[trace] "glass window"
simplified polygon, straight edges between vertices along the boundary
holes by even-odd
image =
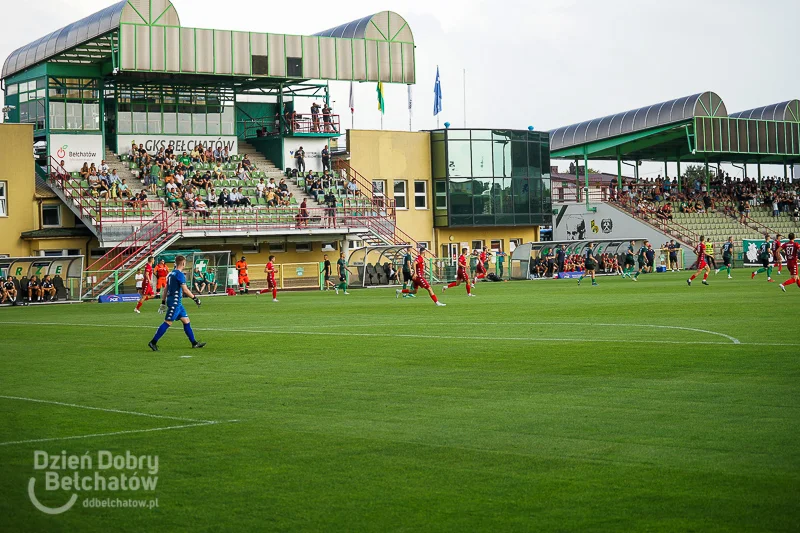
[[[132,133],[132,118],[130,112],[117,112],[118,128],[118,133]]]
[[[427,181],[414,181],[414,200],[416,209],[427,209]]]
[[[472,180],[474,224],[479,225],[494,224],[494,203],[492,197],[494,193],[494,180],[491,178],[477,178]]]
[[[178,129],[177,114],[173,112],[169,113],[165,112],[163,115],[163,134],[176,134]],[[172,106],[173,108],[176,106]]]
[[[42,205],[42,227],[60,227],[61,225],[60,209],[59,205]]]
[[[385,196],[386,188],[386,180],[373,180],[372,182],[373,192],[373,196],[377,197],[381,197],[381,198]]]
[[[191,119],[192,115],[189,113],[184,113],[178,112],[178,134],[192,134],[192,128]]]
[[[448,140],[470,140],[470,130],[455,130],[447,129],[446,132]]]
[[[206,134],[206,115],[204,112],[200,113],[196,112],[192,114],[192,133],[202,135]]]
[[[66,125],[66,116],[65,103],[62,101],[50,101],[50,129],[65,129]]]
[[[477,177],[489,177],[493,175],[492,158],[492,143],[487,141],[473,141],[471,146],[472,164],[472,176]]]
[[[20,93],[19,96],[19,101],[22,102],[27,102],[29,98],[28,93],[26,92],[24,93]]]
[[[510,177],[512,172],[511,147],[511,142],[508,140],[496,140],[492,142],[493,146],[494,176],[499,177]]]
[[[46,79],[43,77],[35,80],[35,88],[38,89],[42,89],[46,87]]]
[[[527,154],[527,143],[521,142],[511,142],[512,172],[512,176],[527,176],[528,159]]]
[[[435,209],[440,210],[447,210],[447,182],[444,180],[438,180],[434,181],[435,195]]]
[[[531,191],[530,196],[530,213],[534,214],[538,214],[542,213],[542,179],[530,179],[530,187]]]
[[[7,204],[8,206],[7,200],[8,202],[7,195],[7,181],[0,181],[0,217],[7,217],[8,215]]]
[[[447,146],[448,150],[448,175],[451,177],[471,177],[471,171],[470,142],[461,141],[449,141]]]
[[[82,119],[83,117],[83,107],[81,103],[67,102],[66,105],[67,129],[74,130],[78,130],[83,129]]]
[[[221,135],[233,135],[235,126],[235,118],[234,109],[231,105],[223,107],[222,120]]]
[[[213,113],[209,112],[207,116],[207,134],[212,135],[219,135],[221,130],[220,131],[221,121],[221,115],[218,113]]]
[[[529,213],[530,205],[530,201],[529,180],[526,178],[516,178],[511,180],[512,182],[512,186],[514,215],[514,220],[516,224],[525,223],[530,223],[530,217]]]
[[[446,173],[445,150],[445,142],[432,142],[431,148],[432,166],[433,178],[444,178],[448,175]]]
[[[542,169],[540,155],[540,143],[536,142],[530,142],[528,145],[528,176],[534,178],[540,178],[542,173]]]
[[[492,134],[491,130],[471,130],[471,136],[472,140],[492,140]]]
[[[87,103],[83,105],[84,129],[87,130],[99,130],[99,104],[91,104]]]
[[[147,133],[147,112],[132,112],[133,122],[133,133],[138,134]]]
[[[407,209],[406,194],[406,180],[394,180],[393,187],[394,193],[395,207],[399,209]]]
[[[151,109],[148,113],[148,133],[153,134],[158,134],[162,133],[161,120],[161,116],[160,109],[156,106],[152,105],[148,107]],[[153,111],[152,108],[159,109],[158,111]]]
[[[6,93],[8,96],[17,94],[18,92],[18,85],[16,84],[10,84],[12,85],[8,85],[6,89]]]
[[[482,240],[472,240],[471,242],[471,246],[473,250],[482,250],[482,249],[484,245],[484,241]]]
[[[463,179],[451,179],[448,181],[449,185],[449,208],[451,215],[469,215],[471,220],[473,210],[472,205],[472,184],[473,180]]]

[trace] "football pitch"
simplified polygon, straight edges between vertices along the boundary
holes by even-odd
[[[684,273],[643,275],[638,282],[601,276],[598,286],[567,280],[478,284],[475,298],[467,298],[462,285],[441,296],[447,307],[435,307],[426,294],[395,300],[394,289],[353,290],[349,296],[327,292],[280,293],[277,305],[267,296],[205,298],[201,309],[185,301],[201,350],[191,350],[180,326],[173,326],[153,353],[146,346],[162,319],[153,300],[136,316],[131,304],[35,306],[0,310],[0,531],[514,531],[796,531],[800,522],[800,427],[800,288],[768,283],[739,268],[731,280],[711,275],[711,286],[686,286]],[[127,487],[112,485],[126,475]],[[50,515],[72,499],[72,507]]]

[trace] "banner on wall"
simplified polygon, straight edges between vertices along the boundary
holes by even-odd
[[[327,139],[317,139],[305,137],[288,137],[284,139],[284,161],[287,168],[296,168],[295,152],[302,146],[305,155],[305,171],[322,172],[322,150],[327,144]]]
[[[166,148],[171,145],[175,153],[190,152],[199,144],[204,148],[217,148],[222,149],[227,147],[230,154],[238,154],[238,140],[236,136],[192,136],[133,134],[131,135],[117,135],[117,148],[118,154],[123,154],[128,152],[132,143],[137,145],[142,144],[147,151],[153,153]]]
[[[85,162],[89,164],[93,163],[98,167],[104,157],[103,138],[100,134],[83,135],[83,134],[70,135],[64,134],[51,134],[49,140],[49,154],[59,162],[63,160],[65,169],[70,172],[79,171]]]
[[[758,251],[765,239],[755,240],[743,240],[741,249],[743,264],[745,266],[761,266],[761,262],[759,259]],[[785,256],[781,253],[781,263],[786,264]],[[770,264],[774,265],[775,263],[774,259],[771,254],[770,259]],[[789,241],[783,240],[780,242],[787,242]]]

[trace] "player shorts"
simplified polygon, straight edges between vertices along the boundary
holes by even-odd
[[[458,268],[457,273],[457,281],[469,281],[469,278],[465,269]]]
[[[413,277],[412,273],[404,271],[403,272],[403,281],[404,283],[411,282],[413,281]]]
[[[277,285],[274,277],[268,277],[267,280],[268,289],[276,289],[277,287]]]
[[[638,267],[641,268],[645,266],[646,262],[644,259],[638,259]]]
[[[249,276],[239,276],[238,279],[238,283],[240,286],[245,285],[249,286],[250,283]]]
[[[729,254],[723,254],[723,264],[727,267],[732,265],[732,256]]]
[[[182,304],[173,307],[169,307],[165,316],[165,321],[175,321],[188,316],[186,311]]]
[[[166,287],[167,283],[167,281],[166,277],[158,277],[157,279],[156,290],[160,290]]]
[[[426,289],[430,289],[430,285],[426,279],[421,277],[417,277],[417,278],[414,282],[414,288],[418,288],[420,287]]]
[[[324,281],[327,282],[329,281],[331,276],[327,274],[325,274],[324,277]]]
[[[339,276],[339,281],[343,283],[346,282],[346,276]]]
[[[152,285],[151,284],[147,284],[142,287],[141,292],[142,296],[146,296],[151,297],[155,295],[154,290]]]
[[[698,270],[706,268],[708,266],[705,260],[705,258],[698,258],[697,267]]]
[[[766,269],[767,268],[770,266],[770,259],[768,258],[763,258],[762,260],[761,258],[762,267]]]
[[[596,262],[592,261],[585,261],[584,266],[587,271],[590,270],[595,270],[597,266]]]
[[[789,271],[790,276],[797,276],[798,274],[798,264],[795,260],[795,262],[788,262],[787,264],[787,268]]]
[[[478,263],[476,270],[477,273],[480,274],[484,274],[486,273],[486,269],[484,265],[482,263]]]

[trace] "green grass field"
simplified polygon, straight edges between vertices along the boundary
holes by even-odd
[[[797,531],[800,524],[800,342],[796,329],[800,315],[800,289],[749,279],[749,271],[735,270],[734,281],[712,276],[710,286],[686,286],[684,274],[643,275],[638,283],[601,277],[598,288],[568,280],[480,284],[473,299],[460,287],[443,295],[448,307],[436,308],[426,296],[396,300],[393,290],[354,290],[349,297],[327,293],[281,293],[277,305],[266,297],[208,298],[200,309],[186,302],[198,338],[209,346],[191,351],[180,327],[171,328],[155,354],[145,347],[161,320],[152,301],[138,317],[128,304],[59,306],[0,309],[0,531],[512,531]],[[46,490],[46,471],[34,469],[34,451],[95,457],[100,450],[159,457],[156,491]],[[158,508],[86,508],[91,498],[158,499]],[[49,515],[35,509],[29,495],[29,479],[35,478],[35,497],[45,506],[60,507],[76,492],[79,500],[63,514]],[[72,477],[75,469],[53,474]]]

